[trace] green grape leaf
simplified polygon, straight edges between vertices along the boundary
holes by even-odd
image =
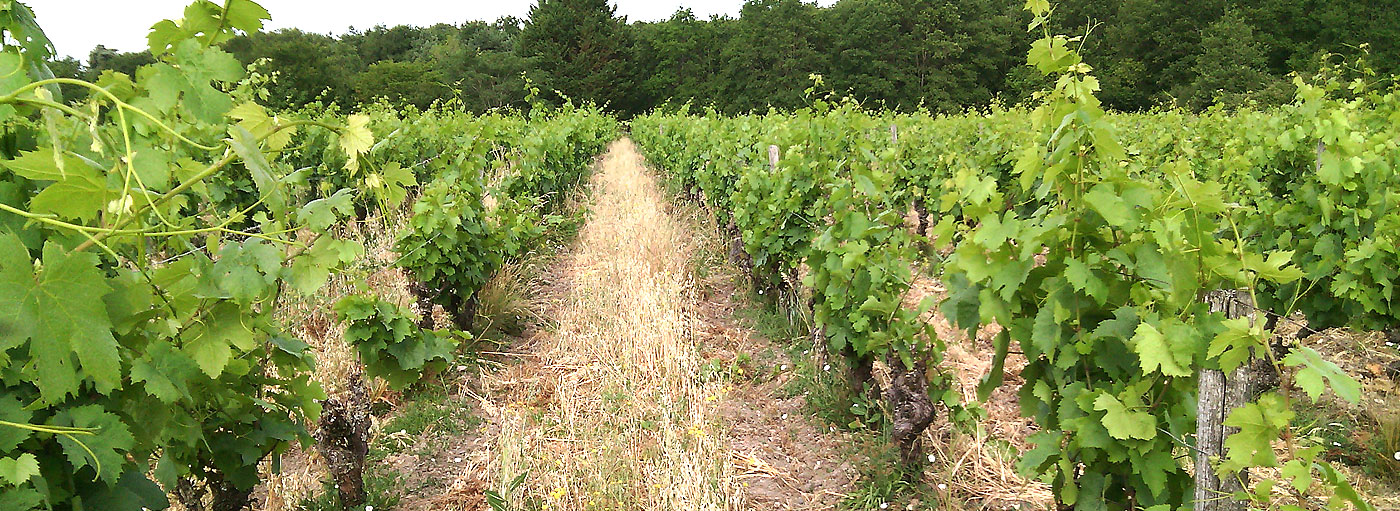
[[[348,117],[346,127],[341,130],[339,136],[339,145],[348,157],[346,168],[353,172],[358,170],[358,156],[365,153],[373,146],[374,137],[368,126],[371,117],[364,114],[353,114]]]
[[[65,254],[64,249],[51,242],[45,245],[40,269],[35,269],[18,237],[12,234],[0,234],[0,329],[17,334],[17,339],[29,339],[36,375],[35,381],[45,402],[56,403],[79,390],[79,367],[85,376],[98,383],[100,389],[112,390],[120,385],[120,358],[103,298],[111,289],[98,266],[98,257],[88,253]],[[72,362],[75,354],[78,362],[77,366]]]
[[[7,51],[0,53],[0,93],[8,93],[18,89],[30,83],[29,76],[25,70],[23,57],[16,53]],[[13,106],[5,105],[13,113]]]
[[[297,221],[313,231],[318,232],[323,232],[328,228],[336,223],[339,218],[348,216],[354,213],[353,192],[347,189],[343,189],[328,197],[311,201],[300,208],[297,213]]]
[[[278,123],[276,119],[268,114],[264,107],[252,102],[246,102],[229,111],[228,116],[238,121],[238,125],[251,133],[258,138],[266,137],[265,142],[268,148],[274,150],[280,150],[286,148],[293,138],[296,131],[295,127],[277,130]]]
[[[37,457],[31,453],[23,453],[17,458],[0,457],[0,480],[5,482],[12,486],[18,486],[27,482],[33,477],[39,475],[39,465]]]
[[[1166,489],[1170,473],[1179,470],[1171,451],[1155,449],[1140,455],[1134,451],[1134,465],[1138,474],[1142,477],[1144,482],[1152,492],[1153,496],[1161,496]]]
[[[981,379],[977,388],[977,395],[979,400],[986,401],[992,392],[1003,383],[1005,368],[1005,361],[1009,353],[1011,340],[1008,331],[1002,330],[993,341],[995,352],[991,369]]]
[[[235,348],[245,351],[255,348],[257,344],[255,331],[240,307],[231,303],[221,303],[211,309],[199,323],[190,329],[189,335],[191,339],[184,347],[184,351],[196,362],[201,370],[211,378],[217,378],[223,373],[234,353]]]
[[[1338,396],[1353,404],[1359,402],[1361,389],[1360,384],[1334,363],[1325,359],[1317,351],[1307,347],[1297,347],[1283,361],[1287,367],[1301,367],[1294,380],[1315,403],[1326,390],[1328,383]]]
[[[173,21],[167,19],[156,23],[150,29],[147,36],[148,46],[152,54],[158,57],[170,52],[176,43],[188,37],[187,33]]]
[[[1066,265],[1065,272],[1066,279],[1075,289],[1083,292],[1091,297],[1101,305],[1105,303],[1108,297],[1108,289],[1106,284],[1095,275],[1092,269],[1077,259],[1070,258],[1065,260]]]
[[[1276,465],[1277,461],[1272,444],[1293,418],[1294,413],[1285,406],[1283,399],[1276,394],[1271,393],[1263,396],[1255,403],[1249,403],[1230,412],[1224,425],[1240,429],[1223,440],[1223,444],[1226,450],[1226,459],[1221,462],[1221,470],[1227,473],[1233,473],[1248,467],[1271,467]]]
[[[1323,481],[1335,492],[1329,503],[1329,509],[1341,509],[1343,502],[1351,504],[1358,511],[1376,511],[1375,507],[1365,501],[1350,483],[1343,474],[1327,463],[1318,463],[1317,466],[1322,476]]]
[[[169,185],[169,180],[172,164],[170,150],[151,146],[143,143],[136,143],[134,149],[136,154],[131,164],[140,180],[140,184],[148,190],[159,191],[167,189]]]
[[[263,27],[263,21],[271,19],[269,12],[259,4],[251,0],[238,0],[225,2],[225,19],[230,27],[248,33],[259,32]]]
[[[330,236],[323,236],[317,240],[307,252],[296,258],[286,279],[293,289],[304,296],[310,296],[324,285],[331,271],[343,264],[352,262],[363,254],[363,245],[357,242],[336,239]]]
[[[1191,375],[1190,361],[1191,353],[1178,345],[1172,345],[1160,331],[1147,322],[1138,325],[1133,339],[1134,351],[1138,354],[1141,367],[1144,373],[1150,374],[1156,370],[1167,376],[1187,377]]]
[[[5,394],[0,396],[0,420],[18,424],[27,424],[32,418],[33,412],[24,409],[24,405],[18,396]],[[12,450],[31,436],[33,432],[27,429],[0,426],[0,452],[7,452]]]
[[[276,210],[281,210],[286,204],[286,198],[270,165],[258,144],[255,136],[242,126],[234,126],[229,129],[231,137],[230,145],[239,156],[251,173],[254,182],[263,200],[270,206]]]
[[[1281,478],[1299,492],[1304,492],[1312,485],[1311,464],[1305,460],[1299,459],[1295,459],[1285,462],[1281,468],[1280,473]]]
[[[172,404],[190,395],[187,382],[197,377],[201,368],[196,362],[167,343],[154,343],[148,347],[144,356],[132,363],[130,374],[132,382],[143,382],[148,393],[164,403]]]
[[[1136,224],[1136,219],[1131,206],[1117,193],[1112,185],[1101,183],[1096,185],[1084,196],[1084,200],[1092,209],[1098,213],[1111,225],[1122,227],[1130,227]]]
[[[1208,353],[1209,357],[1219,357],[1221,369],[1227,372],[1232,371],[1248,360],[1252,355],[1251,348],[1264,346],[1256,331],[1250,324],[1248,318],[1241,318],[1224,319],[1221,324],[1225,329],[1217,335],[1211,342]]]
[[[85,467],[92,467],[102,479],[110,483],[115,483],[124,470],[126,462],[125,452],[129,451],[135,446],[135,440],[126,424],[122,423],[119,417],[105,410],[99,405],[89,405],[65,410],[56,415],[54,420],[58,425],[93,429],[95,434],[75,436],[77,440],[63,436],[58,437],[66,457],[75,470]]]
[[[0,509],[19,511],[27,511],[39,509],[44,497],[34,488],[28,487],[22,488],[7,488],[6,491],[0,492]]]
[[[1156,421],[1153,415],[1146,412],[1132,411],[1122,402],[1111,394],[1105,392],[1094,400],[1094,409],[1106,412],[1102,423],[1112,437],[1119,440],[1137,439],[1150,440],[1156,437]]]
[[[45,147],[32,151],[24,151],[16,159],[0,161],[0,164],[18,176],[37,181],[62,181],[73,176],[96,179],[100,177],[98,171],[76,156],[64,153],[56,157],[52,148]]]
[[[1045,74],[1050,74],[1060,72],[1081,62],[1080,56],[1068,47],[1068,39],[1063,36],[1044,37],[1034,42],[1028,53],[1027,62]]]
[[[116,194],[108,189],[104,179],[95,175],[73,172],[67,177],[48,186],[30,200],[30,209],[35,213],[56,215],[62,218],[90,223],[96,220],[103,209],[107,207]]]

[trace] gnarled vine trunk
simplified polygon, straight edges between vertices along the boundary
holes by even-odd
[[[891,414],[892,438],[900,449],[901,463],[907,467],[919,464],[923,455],[922,434],[932,422],[935,416],[934,405],[928,394],[927,366],[924,360],[916,358],[914,367],[906,367],[897,354],[892,354],[886,359],[891,372],[891,382],[885,397]]]
[[[341,399],[331,398],[326,401],[315,435],[317,450],[325,460],[334,482],[343,509],[363,509],[367,497],[364,484],[364,471],[369,442],[370,417],[364,399],[364,389],[359,376],[352,376],[347,397]]]

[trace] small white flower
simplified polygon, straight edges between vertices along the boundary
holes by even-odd
[[[929,463],[934,463],[936,459],[935,455],[931,453],[927,455],[927,459]]]
[[[459,457],[457,457],[453,459],[454,463],[461,463],[463,460],[463,458]]]
[[[786,371],[788,370],[788,366],[785,364],[780,366],[780,371]]]
[[[824,365],[823,370],[826,371],[830,371],[831,367],[828,363],[827,365]]]
[[[785,420],[788,418],[788,414],[784,413],[781,417],[781,419]]]
[[[938,486],[939,490],[946,490],[948,487],[948,485],[944,483],[940,483],[936,486]]]
[[[371,505],[366,505],[365,510],[366,511],[374,511],[374,507]]]
[[[1400,461],[1400,451],[1396,451],[1393,456],[1395,460]]]
[[[1333,444],[1335,447],[1339,447],[1342,445],[1338,442],[1335,442],[1334,440]]]
[[[881,503],[879,506],[880,509],[886,509],[888,508],[888,504],[886,503]]]

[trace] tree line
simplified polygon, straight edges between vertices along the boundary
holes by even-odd
[[[346,107],[383,97],[398,105],[428,106],[435,101],[456,98],[471,111],[524,106],[528,87],[537,87],[547,99],[594,101],[626,117],[661,105],[690,103],[732,113],[802,106],[815,73],[823,76],[824,86],[875,107],[953,111],[997,101],[1016,103],[1044,85],[1022,65],[1031,38],[1021,0],[841,0],[829,8],[796,0],[747,0],[738,17],[699,18],[687,9],[659,22],[630,22],[605,0],[539,0],[527,17],[427,26],[378,26],[333,36],[290,29],[238,37],[224,44],[226,49],[264,74],[276,76],[268,103],[280,109],[318,102]],[[1216,103],[1279,103],[1292,97],[1289,73],[1315,71],[1327,55],[1368,56],[1367,63],[1384,77],[1400,68],[1400,21],[1383,2],[1363,0],[1068,0],[1058,4],[1056,26],[1078,27],[1083,51],[1103,83],[1102,101],[1110,108],[1132,111],[1163,105],[1200,109]],[[55,75],[93,79],[108,70],[131,74],[152,59],[148,52],[119,52],[99,45],[85,64],[71,58],[54,63]]]

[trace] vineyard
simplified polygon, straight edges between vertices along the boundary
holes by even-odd
[[[921,318],[934,307],[968,334],[993,327],[995,357],[976,394],[980,400],[1001,384],[1009,352],[1025,356],[1019,408],[1039,426],[1018,466],[1050,483],[1057,502],[1075,509],[1173,509],[1201,500],[1245,500],[1251,508],[1371,507],[1321,454],[1329,445],[1293,420],[1295,403],[1331,394],[1354,404],[1362,398],[1358,382],[1306,344],[1273,335],[1278,324],[1306,321],[1299,334],[1342,326],[1364,331],[1397,327],[1395,223],[1398,99],[1392,90],[1370,88],[1364,76],[1349,82],[1342,65],[1311,81],[1298,80],[1298,101],[1277,111],[1215,111],[1188,118],[1176,113],[1116,115],[1105,114],[1094,95],[1100,85],[1065,37],[1047,34],[1030,50],[1030,64],[1057,79],[1032,110],[1000,109],[945,116],[879,114],[808,89],[813,107],[796,112],[736,117],[656,113],[633,121],[633,134],[678,192],[701,199],[741,242],[754,286],[788,308],[811,310],[816,337],[849,365],[852,385],[881,395],[903,464],[921,460],[922,432],[939,412],[968,423],[978,412],[940,367],[946,345]],[[917,271],[935,275],[947,286],[947,299],[910,307],[906,299]],[[888,367],[889,383],[872,379],[873,364]],[[1211,407],[1228,415],[1212,424],[1204,415]],[[1262,469],[1278,475],[1250,480],[1247,472]],[[1261,384],[1256,373],[1270,374],[1274,385]],[[1040,23],[1048,12],[1030,2]],[[1181,458],[1195,457],[1194,474]]]
[[[1094,70],[1075,49],[1079,39],[1054,34],[1046,2],[1027,2],[1037,39],[1027,61],[1052,84],[1023,107],[993,105],[956,114],[877,112],[831,92],[815,74],[803,109],[734,116],[696,107],[663,108],[623,123],[595,104],[548,105],[530,84],[527,107],[473,115],[456,99],[423,109],[370,102],[350,111],[319,103],[279,111],[266,106],[276,76],[239,63],[222,44],[262,29],[270,14],[251,0],[199,1],[149,31],[152,64],[86,81],[52,75],[53,48],[28,6],[10,1],[0,11],[0,393],[0,510],[481,509],[926,509],[1227,510],[1398,509],[1394,475],[1400,468],[1400,295],[1400,89],[1349,60],[1295,79],[1296,100],[1279,108],[1105,112]],[[1006,457],[1014,475],[966,474]],[[1016,488],[995,498],[972,478]],[[1021,429],[988,428],[992,415]],[[977,446],[948,458],[969,437]]]

